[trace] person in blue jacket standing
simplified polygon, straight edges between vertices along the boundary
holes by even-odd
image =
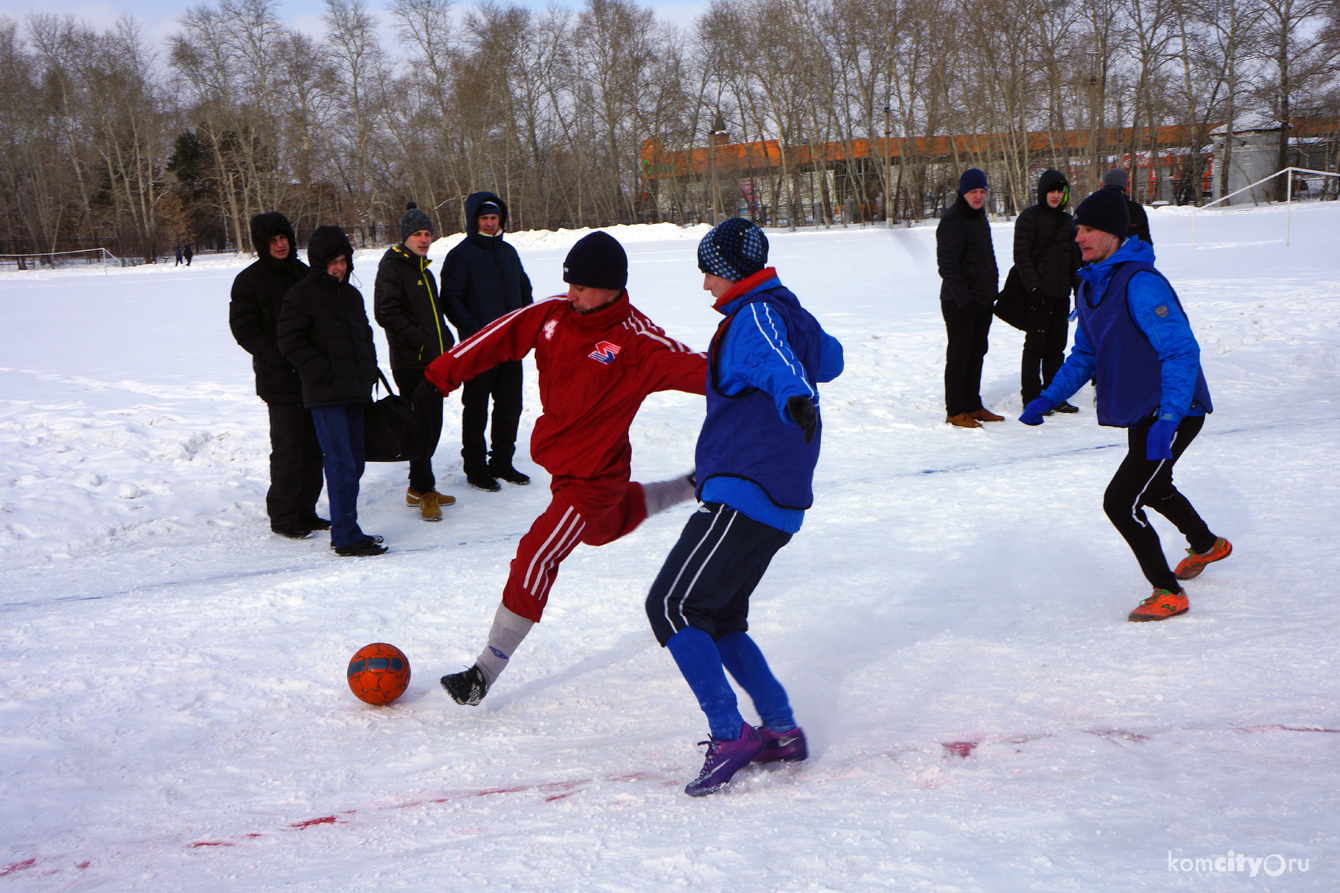
[[[805,733],[795,722],[788,698],[747,629],[749,600],[774,555],[797,533],[813,500],[812,479],[823,435],[817,383],[834,380],[843,370],[842,344],[826,333],[766,264],[769,244],[763,231],[744,218],[731,218],[711,230],[698,246],[698,261],[716,310],[724,316],[708,350],[707,414],[696,448],[696,489],[702,505],[690,518],[645,600],[647,613],[658,643],[667,647],[708,719],[711,738],[702,771],[684,790],[691,796],[709,795],[727,785],[736,771],[751,762],[796,761],[807,758]],[[742,719],[727,671],[749,695],[763,723],[756,729]]]
[[[1226,539],[1216,536],[1172,481],[1173,467],[1199,432],[1213,407],[1200,363],[1198,344],[1174,290],[1155,266],[1152,245],[1127,235],[1129,223],[1125,194],[1112,186],[1091,194],[1076,210],[1077,242],[1087,266],[1081,269],[1077,328],[1071,353],[1048,387],[1026,407],[1019,420],[1028,425],[1042,424],[1043,416],[1093,378],[1096,387],[1098,424],[1128,429],[1129,451],[1105,492],[1104,511],[1131,548],[1154,591],[1128,616],[1131,621],[1157,621],[1188,612],[1189,601],[1179,582],[1197,577],[1208,564],[1230,556],[1233,547]],[[1188,540],[1187,557],[1172,571],[1144,508],[1152,508],[1171,521]]]

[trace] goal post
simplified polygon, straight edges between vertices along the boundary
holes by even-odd
[[[0,254],[0,269],[11,267],[18,270],[33,270],[45,268],[57,268],[80,265],[101,264],[105,273],[108,266],[123,266],[122,261],[105,248],[97,248],[55,252],[47,252],[24,254]]]
[[[1314,170],[1290,166],[1282,169],[1272,174],[1202,206],[1192,209],[1191,230],[1191,248],[1196,249],[1196,217],[1198,212],[1206,210],[1278,177],[1287,175],[1286,186],[1286,232],[1284,241],[1287,248],[1290,242],[1291,228],[1291,210],[1294,202],[1293,195],[1294,173],[1319,177],[1328,177],[1340,179],[1340,173]]]

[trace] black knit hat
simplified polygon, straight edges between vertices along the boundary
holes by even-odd
[[[426,213],[418,209],[416,203],[409,202],[405,213],[399,221],[399,231],[402,243],[406,241],[412,234],[421,230],[426,230],[431,234],[434,230],[432,222]]]
[[[623,289],[627,284],[628,265],[626,253],[618,241],[603,231],[594,231],[574,244],[564,261],[563,280],[568,283],[594,288]]]
[[[1077,225],[1085,226],[1115,235],[1123,239],[1127,236],[1129,229],[1129,212],[1125,195],[1120,189],[1114,186],[1107,186],[1088,196],[1076,209],[1075,217]]]
[[[697,252],[698,264],[701,271],[736,283],[763,269],[767,262],[769,244],[763,230],[745,218],[736,217],[727,219],[709,231],[700,241]]]
[[[308,242],[308,263],[314,272],[324,273],[328,264],[341,255],[346,256],[349,260],[349,272],[353,271],[352,246],[340,227],[333,225],[327,225],[316,228]]]
[[[485,200],[479,206],[475,215],[476,218],[487,215],[497,215],[501,216],[501,208],[498,203],[491,200]]]
[[[963,195],[975,189],[988,189],[987,175],[979,169],[975,168],[969,168],[963,172],[959,179],[957,191],[959,195]]]

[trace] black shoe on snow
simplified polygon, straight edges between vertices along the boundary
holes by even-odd
[[[1055,413],[1056,412],[1067,414],[1079,413],[1079,408],[1065,401],[1063,401],[1054,408]]]
[[[311,534],[312,529],[304,525],[298,524],[292,525],[272,525],[271,529],[273,533],[290,539],[299,540],[307,538]]]
[[[336,554],[343,557],[365,557],[381,555],[388,551],[387,547],[381,544],[383,539],[379,536],[368,536],[363,539],[347,546],[335,548]]]
[[[442,686],[457,704],[469,706],[476,706],[483,700],[488,690],[488,685],[483,674],[477,664],[466,670],[458,673],[442,676],[440,682]]]
[[[531,479],[529,476],[517,470],[509,462],[505,465],[490,465],[488,472],[489,476],[516,485],[526,485],[530,483]]]
[[[305,516],[300,519],[300,523],[314,531],[325,531],[331,529],[331,522],[314,514],[309,516]]]
[[[477,489],[487,492],[496,492],[500,490],[501,486],[496,479],[484,472],[476,472],[474,473],[467,473],[466,479],[468,484]]]

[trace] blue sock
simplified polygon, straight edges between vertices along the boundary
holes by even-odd
[[[744,632],[729,633],[715,643],[721,662],[751,698],[765,726],[774,731],[790,731],[796,725],[786,692],[772,673],[762,652],[750,637]]]
[[[670,638],[666,645],[708,719],[711,735],[716,739],[735,740],[739,737],[744,720],[739,712],[736,696],[728,681],[719,655],[710,635],[704,631],[693,627],[686,627]]]

